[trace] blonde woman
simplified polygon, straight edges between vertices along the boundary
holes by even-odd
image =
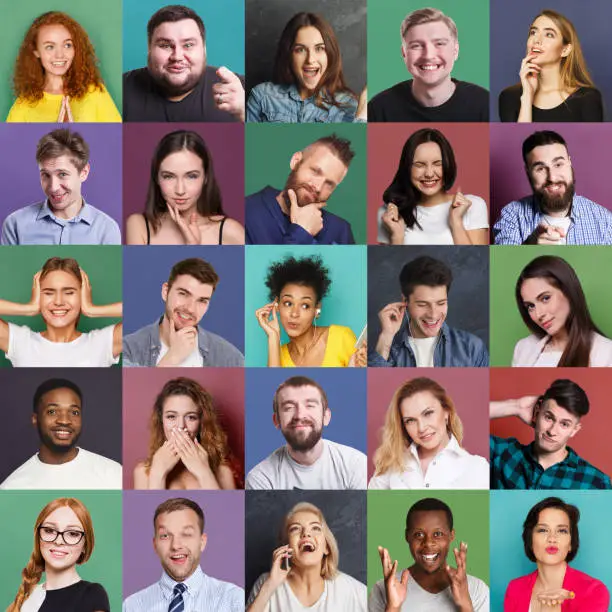
[[[320,509],[311,503],[300,502],[286,514],[281,534],[282,545],[273,551],[271,570],[258,578],[251,591],[247,604],[247,612],[300,612],[306,609],[322,612],[366,612],[367,588],[362,583],[338,570],[339,556],[338,544]]]
[[[381,443],[374,455],[375,473],[367,488],[372,489],[489,489],[489,464],[485,458],[468,453],[461,445],[463,434],[463,427],[452,400],[443,387],[433,380],[423,377],[406,381],[395,393],[386,414]]]

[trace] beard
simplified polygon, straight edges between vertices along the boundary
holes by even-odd
[[[538,191],[534,191],[534,197],[542,213],[546,214],[563,212],[567,210],[569,215],[575,192],[575,184],[572,170],[572,181],[568,183],[562,181],[558,182],[565,185],[565,189],[563,195],[550,195],[545,191],[546,187],[557,183],[553,183],[549,181]]]
[[[164,73],[157,71],[149,59],[148,64],[148,70],[151,77],[159,89],[161,89],[166,97],[171,98],[182,96],[188,93],[194,89],[204,74],[205,63],[201,72],[198,73],[191,71],[183,82],[177,83],[170,80],[168,76]]]
[[[81,433],[76,431],[72,441],[68,444],[57,444],[54,440],[52,436],[46,433],[41,429],[40,424],[37,423],[37,428],[40,439],[43,445],[49,449],[53,453],[59,455],[66,454],[72,451],[76,446]]]
[[[286,441],[294,451],[303,452],[311,450],[318,443],[322,436],[322,428],[317,430],[315,424],[311,421],[299,421],[295,422],[291,422],[287,428],[281,431]],[[300,433],[295,431],[293,427],[299,423],[311,425],[311,432],[305,437]]]
[[[290,174],[287,179],[284,190],[285,194],[285,202],[289,210],[292,205],[287,194],[287,190],[291,189],[295,192],[298,206],[302,207],[317,202],[323,202],[320,198],[320,192],[315,190],[305,183],[300,183],[297,179],[297,171],[299,168],[299,164]]]

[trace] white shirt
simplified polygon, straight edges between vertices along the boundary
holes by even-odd
[[[557,367],[563,353],[562,351],[543,351],[538,357],[537,361],[534,363],[534,367]]]
[[[9,322],[9,342],[6,356],[12,363],[13,367],[108,367],[119,362],[119,356],[113,357],[113,337],[115,325],[111,325],[103,328],[84,333],[71,342],[54,342],[45,338],[38,332],[32,331],[29,327],[17,325]]]
[[[546,223],[546,225],[565,230],[565,236],[566,236],[568,231],[571,224],[571,219],[569,216],[559,217],[554,217],[549,215],[543,214],[542,218]],[[556,242],[557,245],[566,245],[567,243],[566,237],[564,237]]]
[[[406,598],[401,607],[401,612],[458,612],[452,597],[450,586],[436,595],[424,590],[409,573]],[[468,588],[474,612],[489,612],[489,588],[483,581],[467,574]],[[368,612],[384,612],[386,607],[386,595],[384,581],[380,579],[375,585],[371,593],[368,606]],[[401,578],[401,571],[397,575],[398,582]]]
[[[393,471],[372,477],[368,485],[370,489],[489,489],[489,480],[490,470],[488,461],[483,457],[470,454],[464,449],[460,447],[453,435],[446,447],[440,451],[430,463],[425,474],[423,474],[416,444],[411,444],[404,454],[404,464],[405,468],[403,472]]]
[[[410,345],[414,353],[417,367],[434,367],[434,356],[435,350],[438,340],[438,336],[423,338],[415,338],[409,335],[408,340]]]
[[[80,448],[77,456],[72,460],[62,464],[53,464],[43,463],[36,454],[19,467],[0,484],[0,489],[122,489],[122,466],[118,462]]]
[[[365,585],[348,575],[341,572],[333,579],[325,581],[324,590],[319,600],[312,605],[307,607],[301,604],[291,589],[287,581],[281,584],[273,593],[265,608],[265,612],[367,612],[367,589]],[[269,574],[265,573],[258,578],[252,589],[247,603],[247,607],[252,604]]]
[[[434,206],[416,206],[416,218],[422,228],[420,230],[416,225],[411,229],[405,229],[403,245],[453,245],[454,242],[448,221],[452,198],[447,201]],[[487,204],[481,197],[473,195],[465,195],[472,203],[463,217],[463,225],[467,231],[489,227]],[[382,217],[386,209],[386,205],[379,207],[378,216],[378,242],[384,244],[390,244],[390,235],[382,221]]]
[[[184,361],[176,365],[175,367],[203,367],[203,358],[199,350],[199,346],[196,334],[196,342],[194,350],[188,355]],[[161,360],[168,352],[169,348],[160,338],[161,347],[158,359],[156,360],[156,366]]]
[[[245,489],[365,489],[367,481],[367,458],[365,454],[351,447],[327,440],[323,440],[323,451],[319,459],[311,465],[303,465],[295,461],[290,455],[286,446],[279,448],[257,465],[247,474]]]

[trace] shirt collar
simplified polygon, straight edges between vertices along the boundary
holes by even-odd
[[[195,571],[182,583],[187,587],[186,591],[192,598],[196,597],[204,582],[205,576],[200,566],[198,565]],[[164,598],[169,601],[172,599],[174,587],[178,582],[172,579],[168,574],[164,572],[159,582],[162,592]]]
[[[572,203],[568,217],[573,220],[576,220],[580,218],[584,208],[583,202],[581,200],[578,196],[574,195],[572,201]],[[538,222],[543,217],[545,213],[541,210],[534,195],[531,195],[535,216]]]
[[[61,223],[79,222],[82,221],[90,225],[93,223],[93,212],[92,207],[83,199],[83,205],[80,211],[74,218],[66,220],[67,219],[61,219],[54,214],[49,205],[48,199],[43,202],[36,217],[37,220],[43,218],[50,218]]]

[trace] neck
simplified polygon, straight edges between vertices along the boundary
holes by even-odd
[[[298,353],[303,353],[307,351],[316,338],[316,328],[312,325],[308,330],[301,335],[291,339],[290,342],[294,347]]]
[[[313,465],[321,456],[324,450],[324,444],[323,439],[320,439],[314,447],[305,451],[297,451],[287,444],[287,451],[293,460],[302,465]]]
[[[539,80],[539,86],[538,91],[542,93],[549,93],[555,91],[561,92],[564,91],[561,78],[560,67],[560,63],[544,66],[543,66],[539,75],[538,82]]]
[[[321,574],[321,569],[317,567],[303,567],[293,566],[288,578],[291,584],[299,587],[308,591],[323,590],[324,580]]]
[[[433,206],[446,202],[451,198],[445,191],[441,191],[436,194],[429,196],[422,196],[419,201],[419,205],[424,207]]]
[[[79,452],[79,450],[76,446],[71,448],[65,452],[61,452],[59,453],[52,450],[45,446],[40,446],[38,454],[39,460],[43,463],[57,465],[65,464],[75,459]]]
[[[448,575],[443,567],[432,573],[426,573],[419,565],[415,564],[410,567],[410,573],[413,578],[419,585],[423,589],[431,593],[439,593],[448,587],[450,583]]]
[[[535,454],[539,464],[545,469],[547,469],[552,466],[561,462],[566,458],[568,454],[567,447],[565,446],[558,450],[553,452],[546,452],[539,448],[538,448],[537,443],[534,447],[534,454]]]
[[[70,586],[81,580],[81,579],[76,570],[76,566],[72,566],[58,571],[50,567],[45,567],[45,573],[46,577],[45,582],[45,586],[46,590],[54,590]]]
[[[64,94],[63,77],[46,73],[45,80],[44,91],[51,94]]]
[[[74,218],[80,212],[84,205],[82,197],[80,197],[71,204],[66,208],[62,210],[55,210],[49,200],[47,200],[50,209],[56,217],[61,219],[68,220]]]
[[[412,93],[414,97],[422,106],[429,107],[434,107],[439,106],[450,99],[456,89],[456,85],[449,77],[442,82],[432,86],[426,84],[421,81],[412,80]]]
[[[550,336],[549,345],[551,349],[563,351],[566,348],[568,340],[568,335],[567,331],[564,327],[555,334],[554,336]]]
[[[440,452],[449,444],[450,440],[450,436],[448,436],[442,440],[440,444],[436,447],[432,449],[425,449],[424,447],[420,446],[417,447],[417,451],[418,455],[421,460],[429,460],[436,456]]]
[[[561,563],[553,565],[545,565],[538,562],[537,564],[538,574],[538,578],[545,590],[549,590],[562,588],[563,583],[568,564],[565,561]]]
[[[40,333],[43,337],[52,342],[65,343],[71,342],[80,336],[81,334],[76,328],[76,322],[66,327],[55,328],[48,325],[46,330]]]

